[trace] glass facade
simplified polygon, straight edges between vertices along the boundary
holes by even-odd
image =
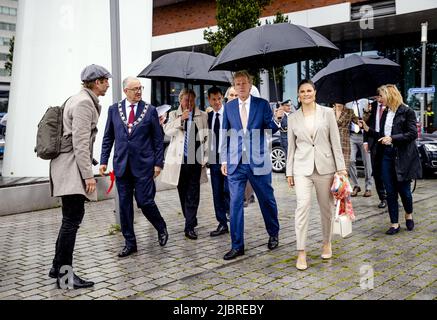
[[[207,91],[213,85],[185,84],[183,82],[165,81],[152,81],[152,90],[151,101],[152,105],[159,106],[164,104],[168,104],[172,106],[172,110],[178,109],[179,105],[179,99],[178,101],[179,94],[184,87],[189,87],[187,88],[193,89],[196,94],[195,104],[202,110],[205,110],[209,105],[207,97]],[[226,86],[218,86],[224,94],[227,88]]]
[[[376,54],[387,58],[397,63],[401,66],[401,73],[400,82],[396,84],[402,93],[405,103],[414,109],[419,115],[420,103],[423,95],[409,95],[407,91],[411,88],[421,87],[422,46],[419,32],[405,35],[399,35],[381,38],[351,41],[340,43],[335,43],[340,49],[343,57],[353,54],[372,55]],[[284,75],[283,100],[287,99],[291,99],[293,104],[297,104],[297,83],[304,78],[311,78],[320,70],[329,63],[329,60],[320,60],[297,63],[285,66],[286,71]],[[437,85],[437,31],[428,31],[428,42],[426,48],[426,63],[425,86]],[[427,94],[425,98],[425,109],[429,106],[434,113],[437,113],[437,94]],[[432,127],[427,131],[431,131],[437,130],[435,120]]]

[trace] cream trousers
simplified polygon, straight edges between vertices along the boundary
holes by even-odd
[[[315,187],[316,193],[321,215],[323,242],[325,244],[331,241],[332,226],[334,211],[334,199],[330,190],[333,181],[334,173],[325,175],[321,175],[315,170],[311,176],[295,176],[294,179],[297,204],[295,215],[295,228],[296,234],[297,250],[305,250],[307,236],[309,217],[310,213],[313,187]]]

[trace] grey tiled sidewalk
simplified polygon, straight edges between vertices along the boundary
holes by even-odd
[[[53,279],[48,277],[56,239],[61,220],[60,209],[55,209],[0,217],[0,299],[257,299],[437,299],[437,236],[437,179],[420,180],[414,196],[416,229],[407,233],[402,212],[401,219],[402,232],[392,237],[383,234],[389,225],[388,212],[377,208],[377,197],[363,198],[362,193],[353,201],[357,216],[352,237],[345,239],[333,238],[333,260],[323,262],[320,257],[321,243],[321,228],[318,208],[314,202],[308,237],[308,255],[309,269],[303,272],[294,269],[296,258],[294,224],[295,194],[288,189],[283,174],[274,174],[273,180],[281,224],[280,246],[271,252],[266,245],[268,238],[257,202],[250,205],[245,214],[245,255],[233,261],[225,261],[221,258],[230,248],[230,236],[226,235],[216,238],[209,237],[209,232],[218,226],[213,211],[210,183],[202,185],[198,227],[199,239],[195,241],[184,238],[183,227],[184,220],[180,208],[176,189],[157,193],[156,201],[167,223],[170,236],[168,244],[163,248],[158,245],[156,231],[138,211],[135,225],[139,252],[125,259],[118,259],[117,254],[124,244],[122,234],[109,235],[108,230],[114,221],[112,200],[87,204],[86,214],[77,239],[74,266],[79,275],[96,282],[95,288],[76,290],[57,290]],[[372,289],[360,287],[365,270],[374,274]]]

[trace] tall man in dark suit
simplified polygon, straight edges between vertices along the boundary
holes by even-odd
[[[212,111],[208,113],[208,125],[211,135],[209,141],[209,165],[213,197],[214,208],[217,220],[219,224],[216,230],[209,233],[212,238],[229,232],[227,224],[227,218],[226,213],[229,208],[229,193],[227,177],[223,175],[221,171],[220,154],[220,143],[223,136],[222,132],[222,127],[224,110],[222,102],[223,97],[222,92],[219,87],[211,87],[208,91],[208,99],[209,103],[212,108]]]
[[[244,220],[243,211],[244,191],[247,181],[249,180],[259,201],[259,205],[264,219],[267,231],[269,235],[268,248],[272,250],[278,246],[278,236],[279,230],[278,211],[271,184],[272,179],[271,175],[272,169],[269,146],[266,137],[267,132],[275,133],[280,125],[274,122],[272,111],[267,101],[250,95],[250,91],[252,84],[251,76],[245,71],[239,71],[234,74],[234,86],[238,94],[238,98],[226,104],[224,110],[223,129],[227,132],[227,136],[222,145],[221,157],[223,174],[227,175],[230,193],[230,221],[232,244],[232,249],[224,255],[224,260],[230,260],[244,254]]]
[[[382,148],[382,145],[373,137],[369,135],[364,131],[363,138],[363,143],[364,151],[367,152],[370,150],[371,161],[372,167],[372,174],[375,182],[375,186],[380,202],[378,205],[379,208],[386,208],[386,194],[382,178],[381,166],[382,160],[382,149],[378,151],[378,148]],[[367,123],[367,125],[377,132],[380,132],[380,125],[383,113],[385,109],[380,100],[379,94],[376,99],[370,106],[370,111],[364,112],[363,120]]]
[[[159,175],[163,165],[164,154],[163,143],[163,134],[155,107],[142,101],[142,94],[143,88],[139,80],[129,76],[123,82],[123,90],[126,96],[124,100],[115,104],[109,108],[106,126],[102,144],[100,174],[104,174],[107,168],[108,160],[115,141],[115,147],[113,164],[119,198],[120,210],[120,219],[122,232],[125,239],[125,246],[118,257],[125,257],[137,251],[137,244],[133,226],[134,218],[133,197],[135,197],[138,206],[146,217],[152,224],[158,232],[159,245],[163,246],[167,243],[168,235],[165,222],[154,200],[156,189],[154,179]]]

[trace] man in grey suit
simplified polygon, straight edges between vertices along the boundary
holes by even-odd
[[[84,202],[97,199],[96,184],[92,168],[92,157],[93,146],[97,132],[97,124],[101,109],[99,102],[99,96],[104,96],[109,86],[108,79],[112,75],[104,68],[97,65],[89,65],[81,72],[82,88],[80,92],[73,96],[66,102],[63,114],[63,136],[72,143],[70,151],[62,153],[50,162],[50,180],[52,197],[61,197],[62,203],[62,223],[56,243],[56,251],[52,267],[49,273],[50,278],[57,278],[57,288],[84,288],[94,286],[93,282],[84,280],[73,273],[72,268],[73,254],[77,231],[85,213]]]

